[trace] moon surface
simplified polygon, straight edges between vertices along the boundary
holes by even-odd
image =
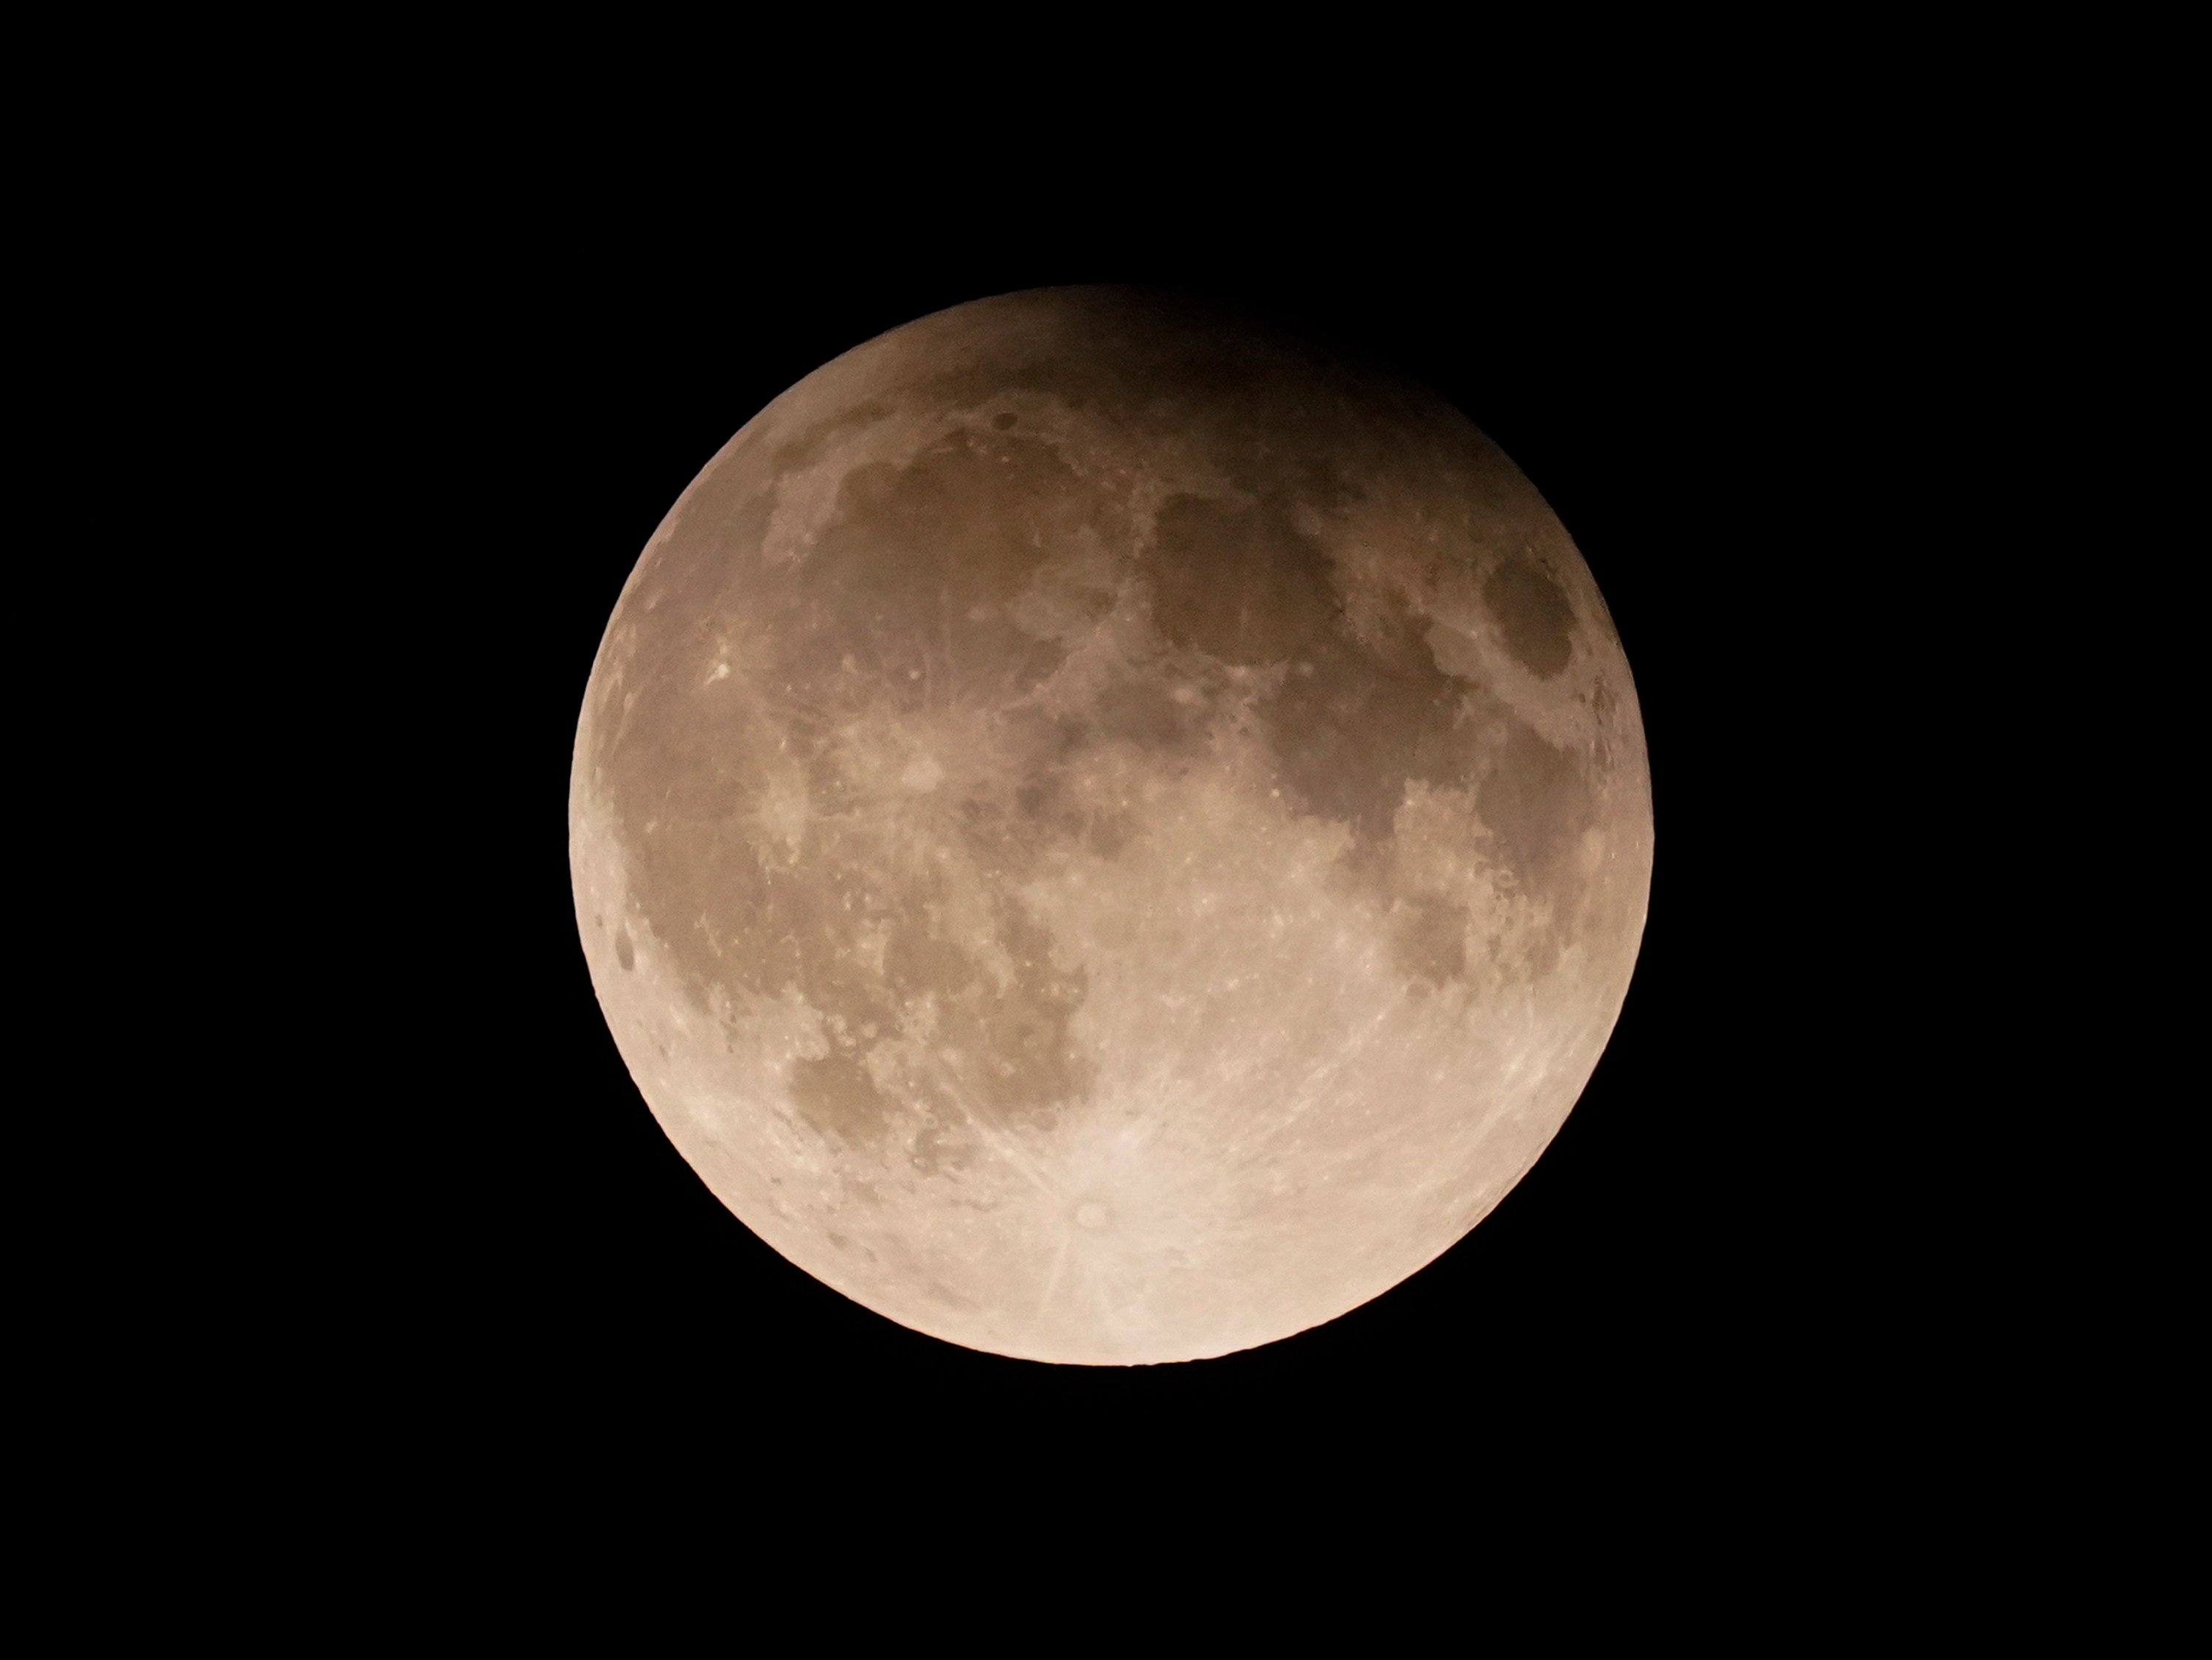
[[[1401,377],[1186,299],[1139,290],[1069,288],[977,300],[894,330],[810,374],[749,422],[695,479],[652,538],[619,597],[592,668],[575,739],[569,806],[574,898],[588,967],[617,1044],[658,1123],[714,1193],[769,1245],[823,1282],[905,1326],[982,1350],[1053,1362],[1134,1365],[1222,1355],[1322,1324],[1392,1287],[1467,1233],[1540,1155],[1586,1084],[1621,1009],[1644,924],[1653,843],[1646,748],[1627,661],[1590,573],[1556,517],[1512,463],[1450,404]]]

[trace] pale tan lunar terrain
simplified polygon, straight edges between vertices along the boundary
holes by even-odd
[[[666,1135],[736,1216],[809,1274],[893,1320],[964,1346],[1050,1361],[1134,1364],[1212,1356],[1292,1335],[1370,1300],[1445,1251],[1500,1200],[1554,1135],[1590,1075],[1622,1006],[1644,918],[1653,843],[1645,746],[1627,662],[1586,564],[1531,483],[1461,414],[1425,390],[1179,300],[1139,291],[1062,288],[976,301],[897,329],[820,368],[755,417],[697,476],[651,540],[617,604],[591,674],[575,742],[569,814],[574,902],[591,973],[621,1053]]]

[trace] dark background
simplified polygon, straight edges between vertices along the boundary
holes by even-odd
[[[905,213],[641,212],[605,184],[455,214],[386,266],[401,350],[357,372],[411,390],[421,421],[392,459],[410,494],[379,598],[416,617],[386,742],[398,797],[388,830],[426,888],[365,924],[392,966],[377,1009],[393,1097],[377,1130],[392,1175],[368,1288],[389,1395],[449,1445],[607,1452],[712,1481],[842,1457],[927,1467],[989,1445],[1114,1477],[1126,1460],[1264,1466],[1294,1437],[1304,1468],[1458,1468],[1556,1446],[1756,1465],[1771,1439],[1819,1439],[1850,1415],[1853,1317],[1826,1245],[1848,1225],[1832,1194],[1864,1109],[1847,1076],[1863,939],[1882,921],[1832,851],[1853,815],[1859,754],[1833,736],[1843,544],[1888,513],[1879,471],[1838,437],[1876,388],[1833,276],[1844,251],[1748,191],[1564,193],[1540,213],[1345,193],[1339,212],[1291,214],[1219,195],[1125,191],[1111,212],[980,197]],[[756,1239],[707,1191],[652,1120],[602,1021],[575,935],[566,865],[566,800],[574,725],[601,629],[645,540],[696,472],[762,405],[833,355],[913,318],[987,294],[1074,282],[1145,282],[1240,300],[1399,362],[1452,399],[1510,453],[1553,504],[1597,577],[1634,669],[1651,753],[1657,847],[1648,927],[1632,989],[1604,1060],[1551,1148],[1486,1221],[1432,1266],[1337,1322],[1263,1348],[1199,1364],[1127,1370],[1054,1367],[964,1350],[896,1326],[813,1281]]]

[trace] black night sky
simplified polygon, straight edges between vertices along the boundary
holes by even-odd
[[[923,1472],[989,1438],[1110,1469],[1121,1457],[1266,1461],[1294,1437],[1322,1464],[1455,1463],[1470,1475],[1524,1445],[1741,1446],[1820,1360],[1831,1293],[1807,1240],[1823,1230],[1822,1174],[1854,1110],[1802,1011],[1835,971],[1822,943],[1865,928],[1826,871],[1833,766],[1802,724],[1801,641],[1820,618],[1827,547],[1871,507],[1839,489],[1830,433],[1803,413],[1853,372],[1846,343],[1796,285],[1805,247],[1727,203],[1636,191],[1452,213],[1340,189],[1324,214],[1133,191],[1101,215],[1001,200],[851,218],[644,212],[605,181],[452,215],[393,277],[438,344],[408,359],[429,409],[414,475],[438,502],[436,530],[393,554],[387,598],[430,614],[419,666],[436,689],[405,712],[422,742],[410,770],[411,863],[442,894],[412,954],[395,946],[384,1018],[406,1087],[380,1124],[404,1221],[374,1275],[382,1363],[428,1433],[554,1454],[586,1443],[714,1486],[721,1471],[799,1467],[802,1448],[837,1445]],[[1635,672],[1650,751],[1657,848],[1647,932],[1625,1012],[1595,1076],[1550,1149],[1490,1217],[1438,1262],[1365,1307],[1289,1341],[1206,1363],[1129,1370],[1051,1367],[963,1350],[897,1326],[818,1284],[748,1233],[690,1172],[633,1087],[598,1009],[570,912],[565,807],[574,719],[601,629],[644,541],[696,471],[763,403],[848,347],[933,310],[996,292],[1074,282],[1149,282],[1246,303],[1396,360],[1461,405],[1545,493],[1598,579]]]

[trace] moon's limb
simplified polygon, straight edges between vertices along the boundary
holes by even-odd
[[[1127,1364],[1214,1355],[1290,1335],[1368,1300],[1434,1257],[1480,1220],[1534,1160],[1579,1095],[1620,1011],[1644,922],[1652,844],[1645,745],[1626,660],[1586,566],[1535,489],[1462,415],[1415,386],[1154,294],[1072,288],[1004,296],[929,317],[848,353],[771,403],[707,466],[653,537],[617,605],[587,687],[571,776],[571,856],[580,928],[596,988],[632,1075],[673,1142],[741,1220],[808,1272],[896,1321],[962,1344],[1047,1360]]]

